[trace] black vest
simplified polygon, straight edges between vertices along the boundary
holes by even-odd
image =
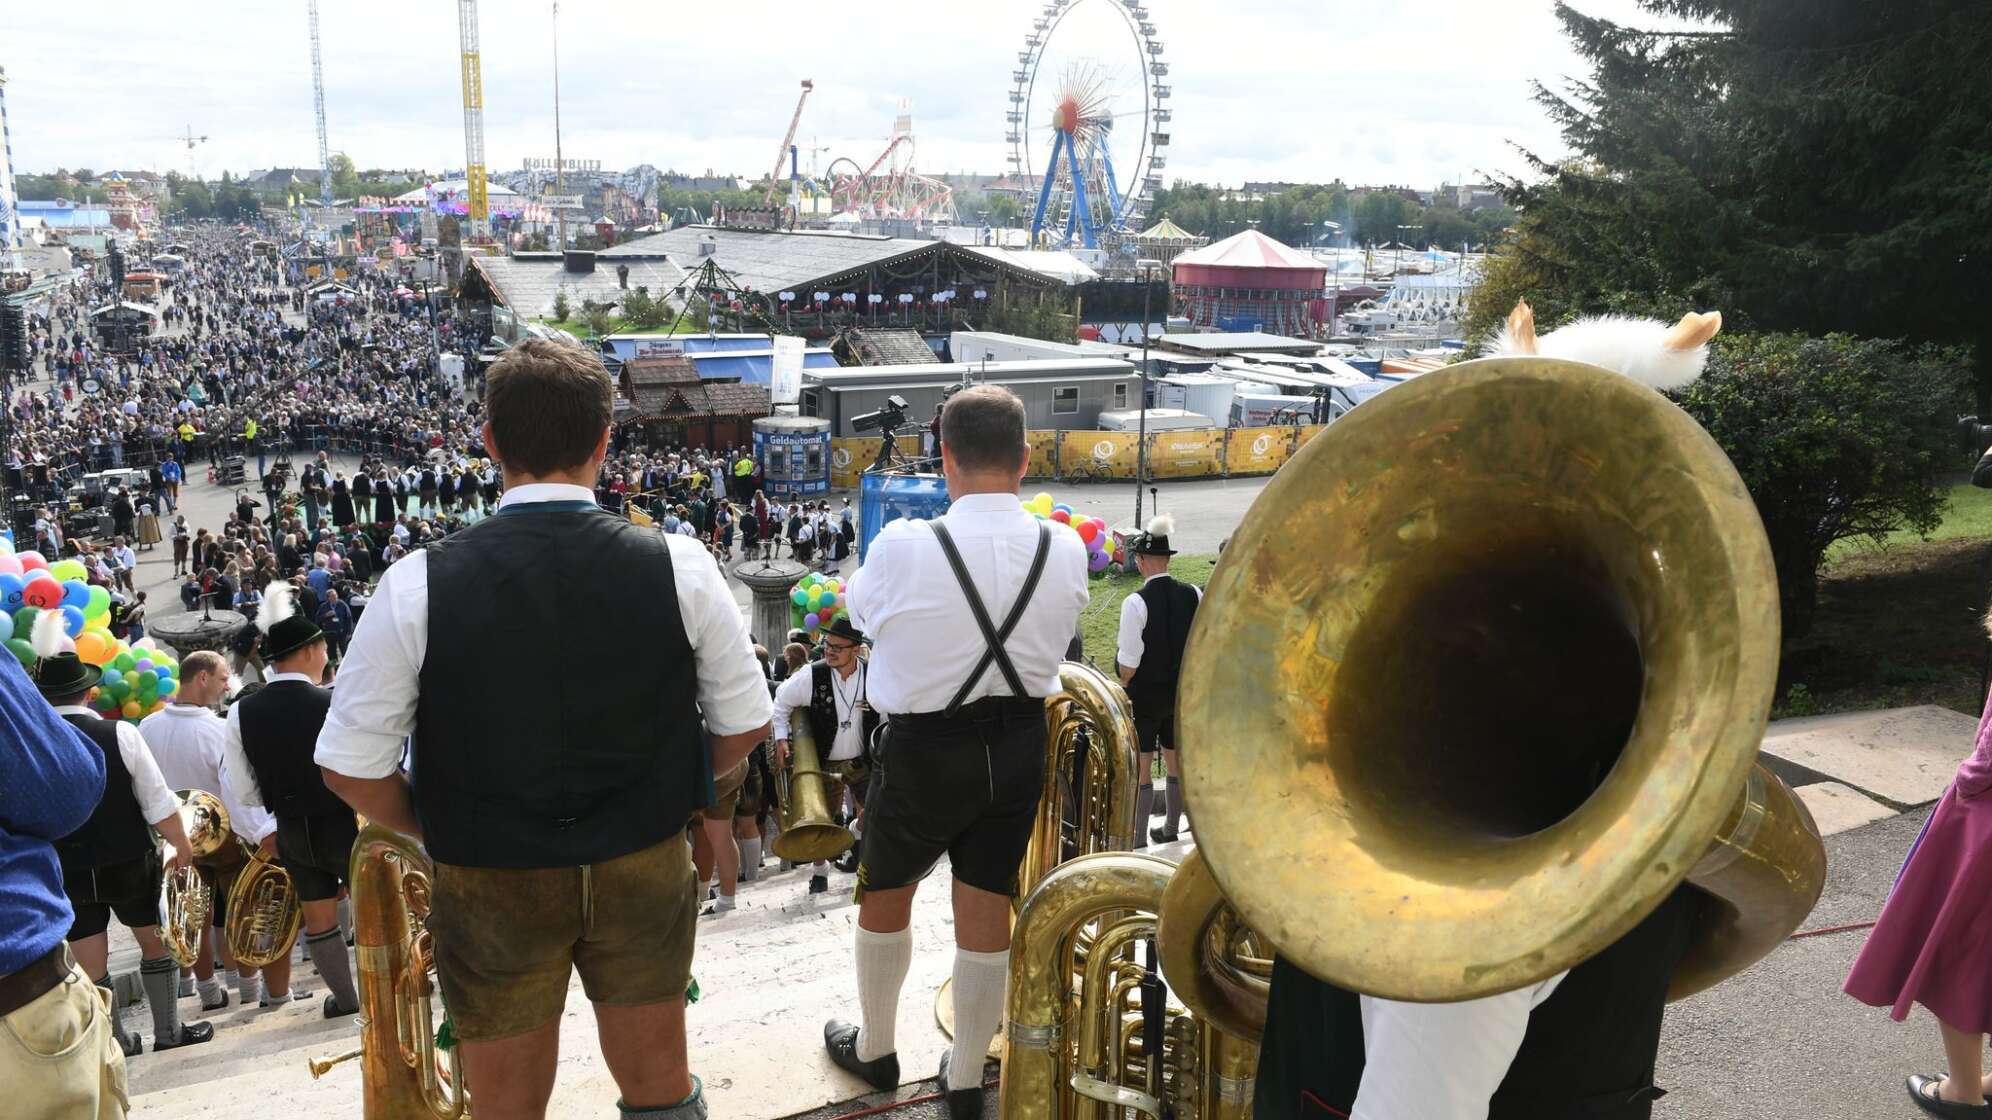
[[[668,546],[661,535],[604,512],[523,507],[499,514],[428,547],[429,640],[422,668],[412,772],[415,801],[430,856],[441,862],[480,867],[566,867],[605,861],[653,845],[684,829],[691,813],[706,802],[710,763],[700,735],[694,656],[681,618]],[[523,655],[522,671],[497,667]]]
[[[1693,941],[1706,899],[1692,887],[1682,886],[1628,934],[1570,972],[1550,997],[1532,1011],[1520,1049],[1490,1101],[1489,1120],[1646,1120],[1662,1091],[1654,1087],[1655,1065],[1669,980]],[[1364,1070],[1364,1043],[1358,995],[1316,980],[1282,959],[1276,961],[1254,1097],[1254,1120],[1292,1120],[1349,1113]],[[1317,1102],[1337,1111],[1323,1113]]]
[[[237,717],[245,755],[254,774],[264,804],[279,820],[296,819],[315,814],[350,814],[350,808],[327,789],[314,757],[315,745],[331,701],[330,691],[304,681],[286,680],[269,684],[236,703]]]
[[[62,864],[77,868],[99,868],[143,857],[153,845],[149,828],[132,788],[131,775],[124,764],[117,740],[117,724],[109,720],[67,713],[62,717],[78,729],[103,757],[105,765],[105,787],[98,804],[82,827],[55,842]]]
[[[836,699],[833,681],[835,670],[819,659],[811,663],[812,687],[810,704],[807,710],[811,731],[818,749],[820,762],[827,762],[833,746],[839,722],[836,712]],[[880,713],[860,696],[853,698],[864,705],[859,709],[862,749],[858,761],[868,761],[875,733],[881,721]],[[859,676],[868,673],[868,669],[859,669],[847,684],[847,688],[857,688]]]
[[[1147,607],[1147,622],[1142,632],[1143,650],[1141,661],[1125,687],[1138,715],[1163,714],[1173,711],[1182,656],[1200,599],[1194,587],[1165,575],[1145,583],[1137,593]]]

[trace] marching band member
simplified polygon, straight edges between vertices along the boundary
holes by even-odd
[[[106,773],[104,792],[87,824],[57,841],[64,885],[75,916],[67,938],[79,966],[101,987],[109,990],[107,926],[112,914],[131,931],[141,950],[140,977],[154,1021],[154,1052],[210,1041],[214,1029],[206,1022],[181,1024],[177,1008],[179,969],[160,939],[158,903],[164,871],[192,863],[191,849],[178,814],[178,803],[135,725],[104,720],[84,703],[103,672],[69,652],[58,652],[62,630],[61,614],[50,610],[36,619],[30,641],[38,657],[32,675],[43,697],[102,754]],[[126,1057],[140,1053],[142,1037],[124,1031],[121,1012],[114,1005],[110,1021]],[[163,868],[147,823],[173,848]]]
[[[697,884],[685,833],[693,810],[708,803],[712,775],[731,772],[768,733],[770,698],[739,610],[719,570],[697,539],[646,531],[595,506],[592,491],[610,440],[612,387],[598,358],[573,346],[532,339],[511,349],[487,374],[483,439],[505,474],[505,495],[492,516],[389,568],[357,631],[316,756],[333,789],[372,820],[424,840],[434,866],[430,920],[437,970],[481,1120],[543,1116],[555,1082],[559,1024],[572,972],[579,970],[625,1118],[693,1120],[706,1114],[701,1088],[687,1066],[685,1008],[698,911]],[[493,693],[493,650],[558,650],[537,660],[531,686]],[[404,740],[413,732],[410,771],[400,771]]]
[[[851,620],[874,640],[866,695],[887,718],[866,812],[866,834],[859,865],[860,910],[855,955],[861,1026],[833,1020],[825,1025],[825,1042],[833,1062],[883,1090],[900,1080],[894,1033],[899,993],[911,960],[910,910],[917,885],[945,853],[951,860],[957,952],[952,973],[957,1032],[941,1071],[951,1115],[958,1120],[982,1115],[984,1057],[1003,1012],[1008,969],[1011,905],[1018,870],[1041,799],[1047,732],[1043,698],[1057,688],[1059,662],[1088,597],[1086,551],[1079,538],[1025,512],[1017,495],[1029,459],[1024,408],[1014,393],[982,384],[954,394],[941,420],[942,467],[953,503],[948,515],[932,521],[901,520],[884,527],[851,584]],[[964,612],[973,619],[982,640],[962,641]]]
[[[276,820],[276,849],[300,899],[305,950],[330,991],[321,1006],[325,1018],[356,1013],[360,1007],[351,964],[338,918],[338,895],[347,884],[351,849],[359,831],[353,812],[326,787],[312,758],[313,747],[331,702],[331,691],[320,686],[329,656],[324,633],[295,609],[293,584],[278,579],[272,582],[257,617],[264,660],[274,670],[263,687],[233,704],[225,720],[223,773],[234,801],[270,809]],[[294,998],[288,987],[287,961],[267,971],[262,1006],[276,1006]]]
[[[210,791],[223,801],[232,830],[251,846],[261,848],[267,857],[276,857],[276,820],[265,809],[241,802],[224,770],[226,723],[211,710],[224,698],[229,684],[226,662],[218,653],[203,650],[189,654],[181,663],[180,682],[169,706],[144,718],[138,725],[169,788]],[[239,1002],[246,1006],[258,998],[259,980],[257,969],[239,967],[219,930],[224,929],[226,899],[236,873],[242,865],[241,848],[229,843],[214,855],[196,862],[211,889],[212,915],[193,969],[204,1012],[228,1006],[227,992],[213,974],[213,956],[217,947],[226,967],[235,972]],[[290,959],[288,955],[270,966],[275,990],[288,990]]]
[[[1175,579],[1168,572],[1169,558],[1175,554],[1167,539],[1175,526],[1171,517],[1159,514],[1134,541],[1132,550],[1144,582],[1140,590],[1122,601],[1116,657],[1119,677],[1133,705],[1139,751],[1144,757],[1140,773],[1144,780],[1152,771],[1152,754],[1161,748],[1168,780],[1165,790],[1152,790],[1145,779],[1139,788],[1136,819],[1138,832],[1147,830],[1155,793],[1163,794],[1166,810],[1165,825],[1150,835],[1155,842],[1175,842],[1183,809],[1178,758],[1175,743],[1175,707],[1178,671],[1201,595],[1199,588]]]
[[[880,713],[865,700],[865,660],[861,652],[864,636],[841,616],[823,633],[821,657],[809,664],[807,672],[797,672],[784,679],[776,693],[773,720],[777,766],[788,765],[791,721],[796,710],[803,711],[822,756],[823,769],[837,778],[839,784],[829,799],[833,808],[843,803],[842,791],[847,788],[862,813],[871,771],[866,751],[881,721]],[[828,865],[820,860],[813,865],[808,891],[813,894],[828,891]]]

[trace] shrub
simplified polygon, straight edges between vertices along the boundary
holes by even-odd
[[[552,303],[552,308],[556,320],[564,322],[568,320],[572,310],[572,306],[566,292],[563,288],[557,292]]]

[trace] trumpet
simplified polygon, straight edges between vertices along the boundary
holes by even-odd
[[[182,967],[191,967],[198,958],[201,938],[212,913],[212,888],[194,865],[179,866],[163,874],[158,903],[160,915],[160,936],[170,956]],[[179,803],[177,811],[195,860],[213,856],[231,841],[241,843],[232,833],[226,809],[217,797],[207,791],[184,789],[174,793]],[[171,856],[171,846],[160,840],[162,863]]]

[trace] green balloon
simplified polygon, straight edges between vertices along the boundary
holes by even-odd
[[[103,685],[112,695],[121,702],[129,696],[131,689],[128,679],[121,678]]]
[[[85,619],[98,617],[107,614],[110,604],[110,599],[108,591],[100,585],[90,585],[88,592],[88,599],[84,609]]]
[[[128,653],[121,653],[113,660],[112,665],[122,672],[130,672],[135,666],[135,659]]]
[[[31,606],[23,605],[14,612],[13,617],[14,633],[18,640],[26,641],[31,635],[34,620],[39,613],[39,609]]]
[[[31,647],[25,639],[9,639],[4,643],[7,649],[21,664],[24,668],[31,666],[36,661]]]

